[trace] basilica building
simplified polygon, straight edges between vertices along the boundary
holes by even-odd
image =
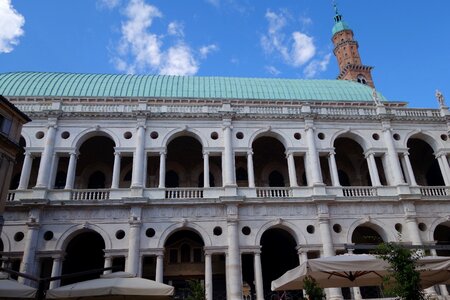
[[[188,280],[198,280],[204,285],[207,300],[273,299],[270,282],[307,259],[346,253],[361,253],[381,242],[399,242],[424,248],[426,254],[449,255],[450,235],[450,113],[441,94],[437,93],[439,108],[410,109],[405,102],[392,101],[377,90],[370,67],[363,64],[351,29],[336,10],[332,38],[340,72],[335,80],[317,80],[139,75],[118,75],[22,72],[0,74],[0,93],[33,120],[23,127],[20,143],[25,149],[14,168],[6,205],[0,248],[4,264],[17,271],[42,277],[55,276],[113,266],[139,276],[176,286],[177,299],[184,299]],[[383,298],[380,289],[371,287],[327,289],[327,299]],[[50,282],[50,288],[92,278],[86,275]],[[430,289],[426,292],[448,298],[448,288],[442,285]],[[291,292],[291,299],[300,299],[302,292]],[[20,276],[19,281],[34,285]]]

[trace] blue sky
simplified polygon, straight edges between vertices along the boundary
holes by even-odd
[[[47,0],[0,0],[0,72],[19,71],[48,71],[98,73],[170,74],[208,76],[264,77],[334,79],[338,73],[337,63],[332,52],[331,33],[334,12],[331,0],[79,0],[75,1]],[[411,107],[438,107],[434,94],[437,88],[450,100],[450,27],[447,20],[450,9],[450,0],[419,1],[415,0],[382,0],[370,1],[338,0],[339,10],[355,33],[363,63],[375,67],[373,74],[376,88],[389,99],[409,102]]]

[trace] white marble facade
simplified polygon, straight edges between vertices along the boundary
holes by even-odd
[[[268,261],[265,243],[277,243],[279,232],[285,234],[287,243],[279,245],[279,257],[290,251],[297,254],[296,263],[281,260],[280,265],[286,271],[308,257],[328,256],[351,251],[364,239],[364,233],[373,231],[384,241],[400,241],[408,244],[428,246],[434,254],[450,235],[450,142],[449,138],[450,122],[448,109],[411,109],[397,103],[386,103],[382,106],[369,102],[281,102],[216,100],[212,102],[191,100],[107,101],[95,98],[86,103],[78,99],[38,99],[17,97],[10,100],[33,119],[23,128],[23,142],[26,150],[23,160],[16,167],[2,232],[3,256],[20,271],[36,275],[59,275],[64,273],[64,264],[73,258],[66,251],[76,238],[91,231],[103,242],[102,257],[104,267],[113,265],[117,257],[126,271],[169,283],[192,278],[201,279],[205,285],[207,299],[244,299],[243,286],[250,283],[253,300],[271,299],[266,282],[276,273]],[[327,293],[329,299],[349,298],[339,289],[330,289]],[[442,296],[449,295],[445,287],[436,287],[433,291]],[[183,241],[193,235],[197,236],[184,246]],[[350,296],[358,299],[358,293],[351,290]],[[96,245],[81,242],[86,249]],[[221,297],[217,284],[224,290]],[[59,286],[55,280],[50,287]]]

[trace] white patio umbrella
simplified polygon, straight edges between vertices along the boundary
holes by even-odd
[[[0,299],[15,299],[13,298],[30,299],[35,298],[36,293],[36,289],[26,285],[17,282],[17,281],[10,279],[8,274],[2,272],[0,275]]]
[[[316,280],[319,286],[323,288],[337,287],[374,286],[383,284],[383,277],[389,274],[388,270],[389,264],[385,261],[372,255],[365,254],[357,255],[351,255],[347,254],[308,260],[299,266],[287,272],[279,278],[272,282],[272,290],[276,291],[285,290],[297,290],[303,288],[303,281],[305,277],[310,276]],[[443,282],[448,278],[450,267],[450,257],[425,257],[418,260],[417,267],[421,274],[421,283],[423,289],[436,284]]]
[[[137,277],[129,273],[123,272],[117,272],[104,275],[100,278],[76,283],[49,290],[48,289],[46,299],[53,299],[66,300],[81,299],[85,300],[92,299],[98,300],[105,299],[110,299],[163,300],[171,299],[174,292],[174,287],[161,283],[150,280]]]

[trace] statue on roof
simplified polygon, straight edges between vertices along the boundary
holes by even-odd
[[[375,88],[373,88],[372,91],[372,98],[376,105],[379,106],[383,106],[383,104],[379,98],[378,94]]]
[[[438,90],[436,90],[435,95],[436,98],[438,102],[440,107],[444,107],[445,105],[445,99],[443,94]]]

